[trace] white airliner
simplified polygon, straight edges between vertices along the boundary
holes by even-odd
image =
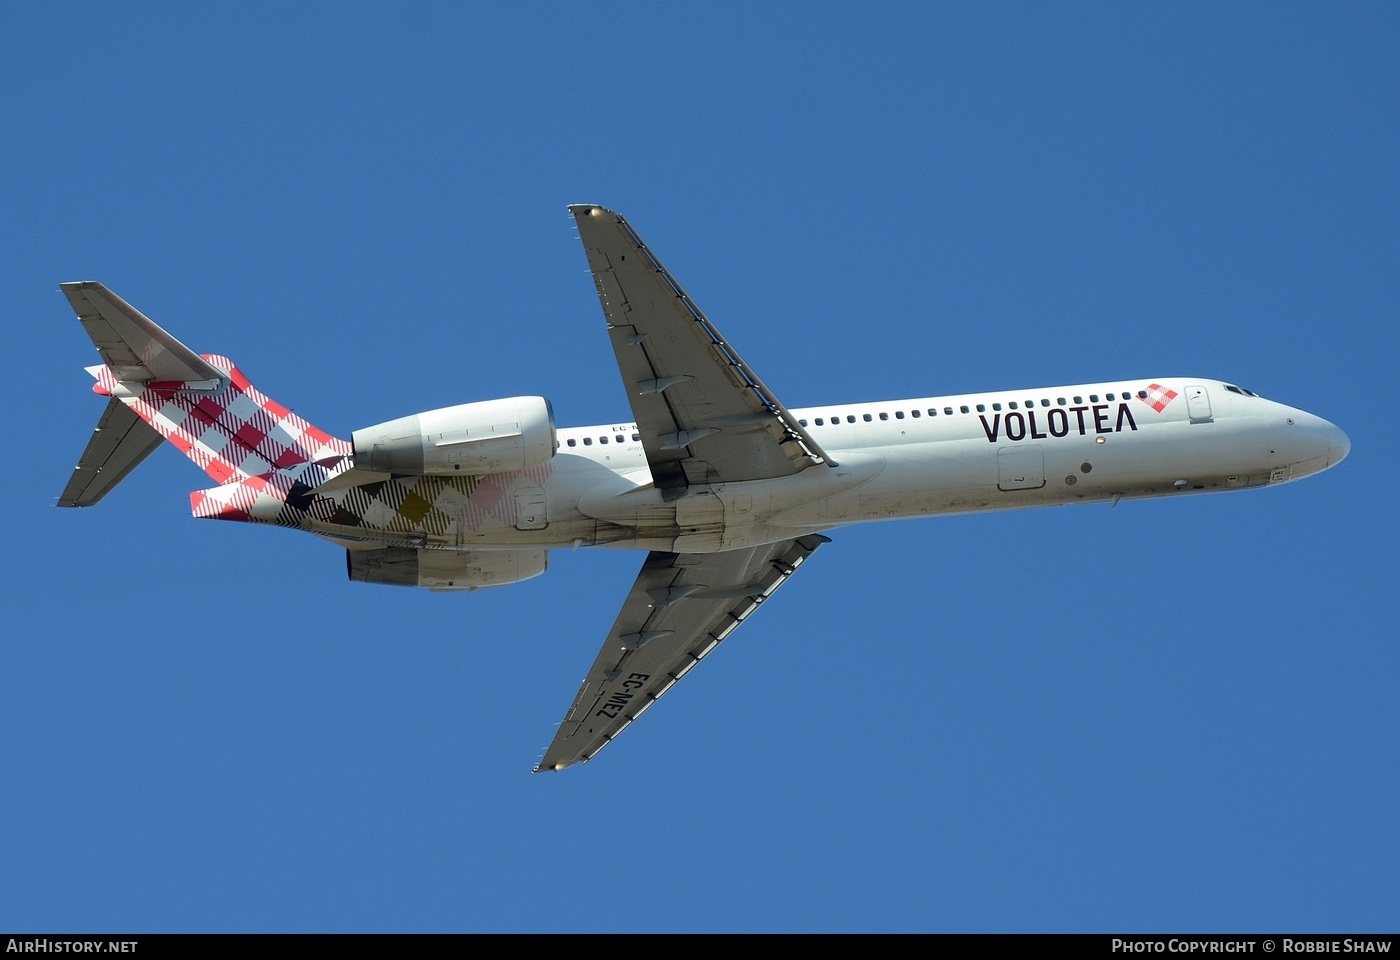
[[[1215,379],[1166,377],[788,410],[697,307],[622,217],[597,205],[570,206],[586,251],[634,419],[628,422],[556,430],[549,401],[534,396],[471,403],[405,417],[354,432],[349,443],[323,432],[260,393],[224,356],[196,354],[97,282],[61,285],[104,361],[90,370],[108,406],[58,504],[71,507],[95,504],[165,439],[205,469],[219,485],[191,495],[194,516],[276,524],[310,531],[345,547],[351,580],[459,591],[516,582],[544,573],[550,549],[598,545],[651,551],[537,770],[555,770],[590,759],[750,616],[827,539],[822,532],[863,521],[1247,489],[1292,481],[1340,463],[1351,446],[1345,434],[1326,420]]]

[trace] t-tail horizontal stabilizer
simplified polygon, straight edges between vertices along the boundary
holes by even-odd
[[[60,283],[60,288],[69,301],[113,377],[120,382],[206,382],[211,390],[225,375],[100,283],[91,281]]]

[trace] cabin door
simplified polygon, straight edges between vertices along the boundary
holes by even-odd
[[[1191,422],[1204,422],[1212,419],[1211,405],[1206,387],[1201,385],[1186,385],[1185,390],[1189,415]]]

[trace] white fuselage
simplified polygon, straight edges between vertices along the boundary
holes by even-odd
[[[1350,444],[1342,430],[1320,418],[1215,380],[1171,378],[807,408],[791,411],[838,466],[815,465],[787,478],[693,485],[679,498],[668,500],[653,486],[640,439],[631,423],[559,429],[557,454],[542,468],[485,477],[457,505],[446,528],[410,538],[421,547],[458,550],[597,545],[697,553],[736,549],[867,521],[1231,490],[1280,483],[1321,471],[1345,458]],[[404,543],[402,535],[357,529],[359,542]],[[318,522],[314,531],[340,540],[346,531]]]

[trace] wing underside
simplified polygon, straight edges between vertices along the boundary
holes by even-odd
[[[615,212],[593,205],[571,206],[609,327],[610,337],[656,485],[670,498],[681,495],[689,484],[742,481],[788,476],[819,462],[833,463],[694,303],[626,221]]]
[[[827,538],[814,535],[742,550],[703,554],[650,553],[642,568],[592,667],[536,771],[561,769],[594,756],[731,633],[781,585]]]

